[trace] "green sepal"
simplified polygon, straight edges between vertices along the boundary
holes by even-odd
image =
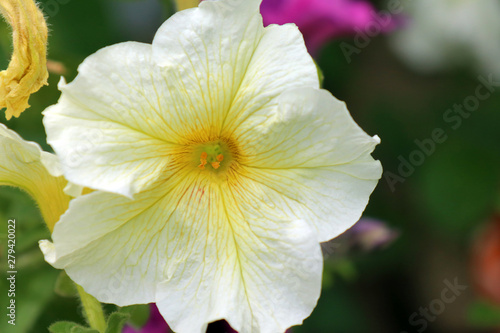
[[[54,323],[48,329],[50,333],[100,333],[99,331],[86,327],[85,327],[73,322],[63,321],[62,321]]]
[[[105,333],[121,333],[124,325],[130,317],[130,315],[126,313],[117,312],[113,312],[109,317],[107,323],[107,327]]]
[[[150,315],[150,306],[147,304],[139,304],[120,308],[119,312],[131,315],[130,316],[129,323],[136,328],[141,328],[146,324],[149,319]]]

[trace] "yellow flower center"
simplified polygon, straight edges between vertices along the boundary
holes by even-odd
[[[240,149],[236,142],[230,138],[222,137],[215,137],[210,140],[194,142],[188,142],[184,145],[185,149],[177,159],[172,160],[172,162],[178,161],[179,167],[183,167],[184,161],[188,167],[185,171],[192,171],[199,174],[199,176],[212,182],[217,183],[228,181],[238,174],[242,172],[241,168],[244,158],[240,153]]]
[[[202,170],[206,170],[209,165],[213,170],[217,170],[221,167],[221,163],[224,161],[225,157],[224,155],[228,155],[227,147],[221,142],[216,142],[203,145],[200,148],[196,153],[198,154],[200,163],[197,167]]]

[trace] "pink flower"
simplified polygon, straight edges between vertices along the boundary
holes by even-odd
[[[276,24],[295,23],[299,28],[304,36],[305,41],[309,51],[313,55],[317,54],[321,47],[327,42],[338,37],[353,35],[366,30],[372,25],[371,29],[379,29],[381,33],[391,30],[396,26],[394,18],[382,18],[376,13],[374,7],[368,2],[364,0],[263,0],[261,7],[261,12],[263,16],[265,25]]]
[[[171,332],[167,324],[159,312],[157,307],[153,304],[150,305],[151,310],[149,319],[147,323],[140,329],[135,329],[127,325],[121,333],[167,333]]]

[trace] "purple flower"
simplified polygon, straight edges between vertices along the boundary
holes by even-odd
[[[390,228],[383,222],[369,218],[363,218],[358,222],[348,232],[352,247],[360,247],[364,250],[368,251],[373,250],[387,246],[392,243],[395,239],[399,237],[399,232]]]
[[[125,327],[122,333],[167,333],[171,332],[169,327],[159,312],[157,307],[153,304],[150,305],[151,310],[150,317],[148,321],[145,326],[138,330],[128,326]]]
[[[368,2],[364,0],[263,0],[261,7],[261,12],[263,16],[265,25],[276,24],[295,23],[299,28],[304,36],[306,44],[310,53],[315,55],[325,43],[335,38],[344,36],[353,35],[367,30],[385,32],[393,29],[396,25],[394,19],[388,17],[382,18],[375,11],[374,7]]]

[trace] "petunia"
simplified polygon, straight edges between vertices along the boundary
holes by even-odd
[[[0,12],[7,22],[11,25],[13,32],[13,54],[8,69],[0,72],[0,109],[6,108],[6,119],[9,120],[12,116],[19,117],[22,112],[29,107],[28,102],[30,95],[39,90],[42,86],[47,84],[48,74],[46,64],[46,48],[48,33],[46,24],[42,13],[33,0],[0,0]]]
[[[382,22],[381,31],[387,31],[392,30],[395,26],[395,20],[386,20],[378,17],[374,7],[367,1],[361,0],[263,0],[261,9],[265,25],[276,24],[294,23],[298,26],[304,37],[308,49],[313,55],[317,54],[324,44],[336,38],[353,35],[360,31],[365,30],[369,24]]]
[[[321,292],[322,257],[319,243],[340,235],[358,220],[381,174],[381,165],[369,155],[379,142],[378,137],[370,137],[354,122],[344,104],[319,87],[317,70],[295,25],[263,27],[259,0],[203,1],[199,7],[177,13],[161,26],[152,45],[128,42],[105,48],[84,60],[73,83],[60,82],[62,94],[59,102],[44,112],[48,140],[61,160],[65,177],[73,183],[99,191],[75,198],[52,232],[53,243],[43,240],[40,245],[47,261],[57,268],[63,268],[72,279],[100,301],[124,305],[155,302],[169,325],[176,332],[203,332],[209,323],[224,319],[238,332],[284,332],[288,327],[299,324],[311,313]]]
[[[408,18],[406,27],[395,34],[391,40],[393,48],[403,61],[416,70],[422,72],[435,72],[461,66],[471,66],[480,72],[500,74],[500,65],[498,58],[500,51],[500,4],[497,0],[484,0],[480,1],[472,0],[422,0],[416,1],[405,0],[402,5]]]
[[[55,155],[42,151],[39,145],[33,142],[24,141],[19,135],[2,124],[0,124],[0,186],[8,186],[17,187],[27,192],[36,202],[40,210],[41,214],[49,229],[52,230],[55,224],[68,207],[70,196],[64,192],[68,185],[62,174],[58,159]]]

